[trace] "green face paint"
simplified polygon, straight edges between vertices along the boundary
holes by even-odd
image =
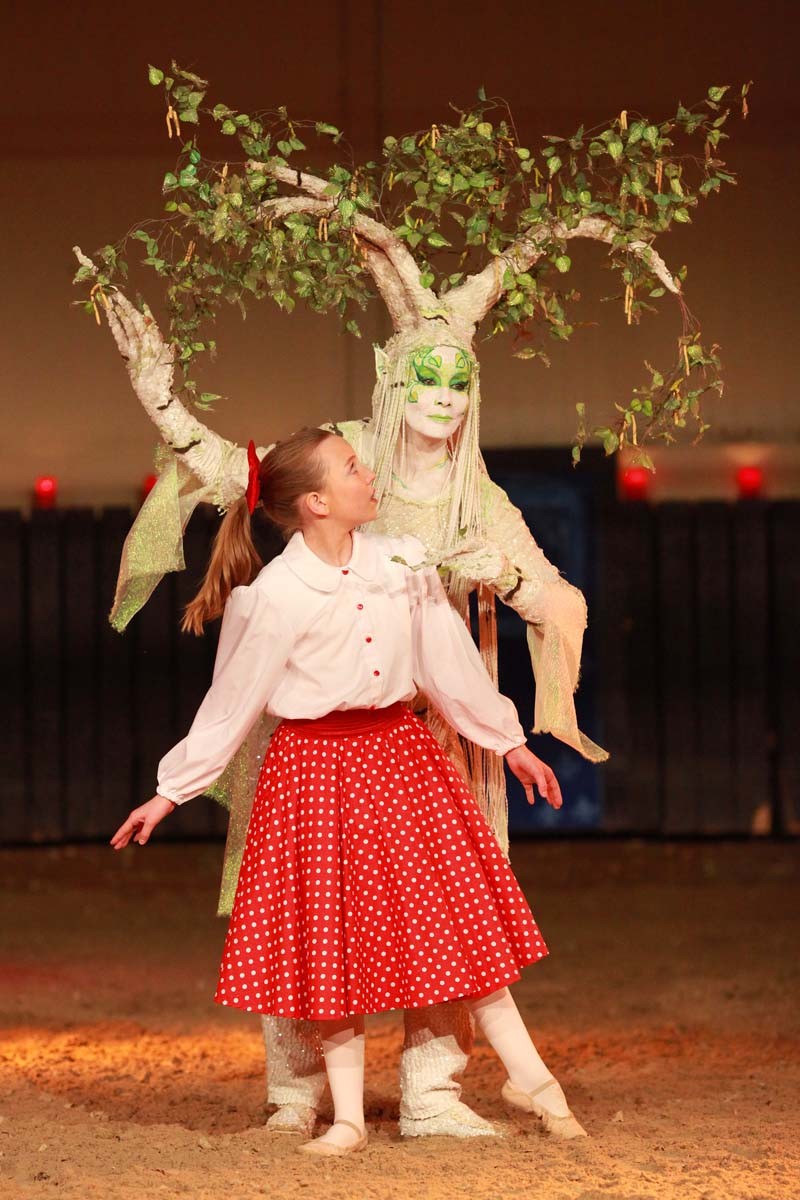
[[[469,389],[472,370],[472,361],[463,350],[457,349],[453,364],[443,361],[442,355],[436,352],[436,347],[420,347],[410,355],[412,381],[408,390],[407,399],[409,403],[419,403],[421,389],[430,387],[451,389],[456,392],[466,393]]]

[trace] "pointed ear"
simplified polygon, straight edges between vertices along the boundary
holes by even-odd
[[[388,368],[388,357],[384,350],[379,345],[375,344],[374,348],[376,376],[380,379],[386,372]]]

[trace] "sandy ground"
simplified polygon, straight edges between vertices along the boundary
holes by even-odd
[[[368,1151],[324,1164],[297,1154],[295,1137],[264,1134],[264,1065],[258,1019],[211,1003],[225,923],[213,917],[221,850],[217,845],[150,846],[116,855],[102,847],[2,851],[0,1085],[0,1196],[120,1200],[130,1197],[295,1197],[459,1200],[522,1196],[534,1200],[789,1200],[800,1195],[800,935],[800,847],[783,844],[655,844],[612,842],[518,844],[513,853],[514,866],[551,947],[551,958],[527,970],[515,993],[529,1027],[592,1138],[562,1145],[506,1118],[497,1095],[504,1076],[490,1049],[479,1043],[464,1082],[464,1098],[484,1115],[499,1118],[503,1139],[401,1141],[397,1132],[399,1021],[395,1013],[371,1018],[368,1024]]]

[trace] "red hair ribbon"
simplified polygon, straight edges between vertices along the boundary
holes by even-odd
[[[249,469],[246,496],[248,509],[251,516],[260,497],[260,485],[259,470],[260,464],[254,442],[250,439],[247,449],[248,465]]]

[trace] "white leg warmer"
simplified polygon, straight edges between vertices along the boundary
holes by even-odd
[[[302,1105],[316,1110],[319,1106],[326,1083],[326,1075],[318,1024],[310,1021],[264,1015],[261,1020],[267,1060],[267,1101],[279,1107],[286,1105]]]
[[[405,1036],[400,1065],[401,1103],[400,1116],[420,1121],[441,1114],[459,1100],[462,1087],[456,1078],[466,1069],[473,1042],[473,1023],[468,1010],[462,1002],[444,1004],[409,1010],[404,1013]]]

